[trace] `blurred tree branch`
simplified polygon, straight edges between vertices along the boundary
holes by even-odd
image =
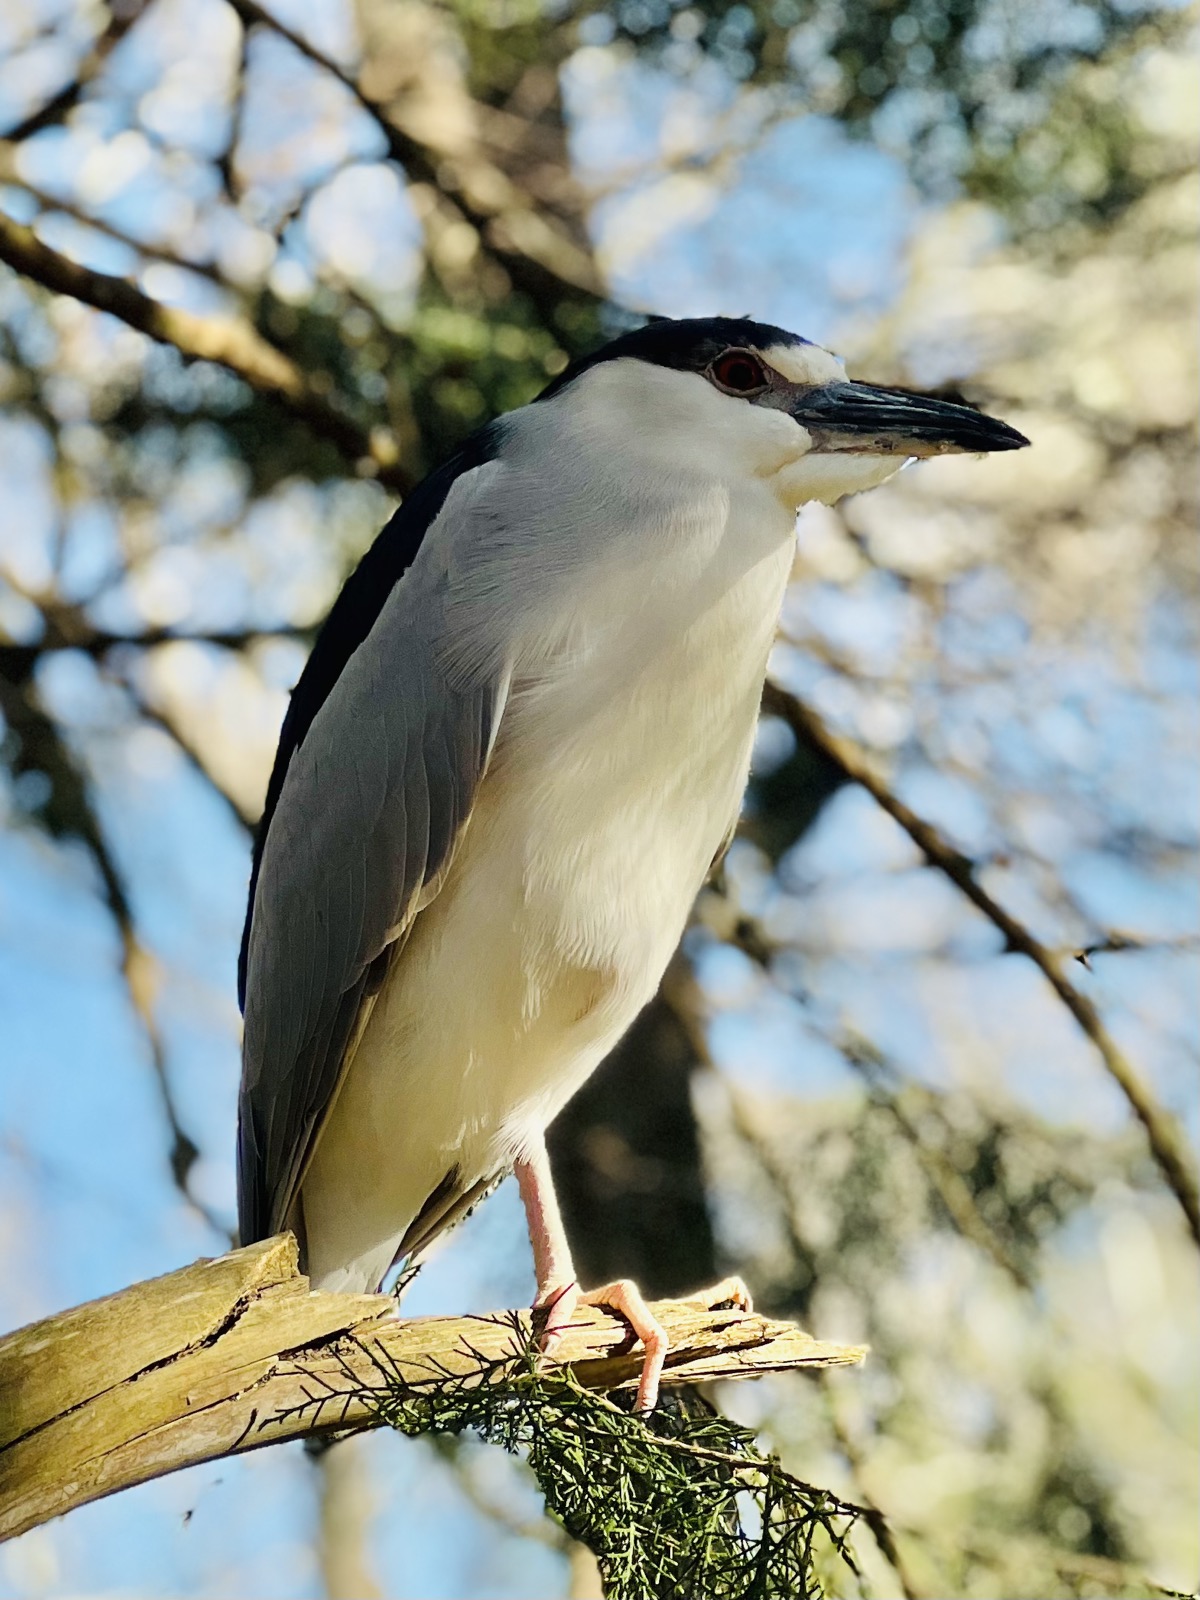
[[[126,0],[109,6],[107,23],[77,68],[72,78],[52,97],[5,132],[5,138],[18,143],[59,122],[77,105],[88,84],[97,76],[114,49],[138,20],[146,8],[148,0]]]
[[[84,607],[57,599],[43,593],[31,594],[16,585],[12,586],[38,607],[45,629],[36,644],[0,643],[0,687],[5,679],[15,686],[28,685],[38,664],[58,650],[78,650],[110,670],[126,652],[144,652],[175,643],[201,643],[232,651],[242,651],[264,639],[309,639],[313,630],[295,626],[225,631],[148,628],[137,634],[116,633],[93,625]],[[247,809],[218,778],[206,762],[189,729],[176,718],[148,701],[145,694],[122,674],[117,674],[134,698],[142,718],[163,730],[173,741],[193,769],[197,771],[230,808],[240,825],[251,831],[258,822],[258,814]]]
[[[237,797],[213,772],[191,732],[183,724],[179,718],[152,705],[143,694],[134,689],[139,714],[144,721],[165,733],[182,755],[192,770],[202,777],[228,808],[239,825],[252,835],[260,819],[260,808],[249,809]]]
[[[92,626],[78,608],[69,608],[81,625],[66,635],[52,627],[37,644],[0,643],[0,672],[15,679],[28,673],[37,662],[57,650],[77,650],[94,659],[127,649],[145,650],[175,643],[201,643],[231,650],[243,650],[260,640],[280,638],[307,641],[314,630],[298,626],[239,630],[197,630],[166,628],[150,628],[135,634],[116,633]],[[61,623],[65,608],[39,597],[39,609],[49,625]]]
[[[992,896],[979,881],[975,864],[952,846],[940,832],[899,799],[875,773],[864,753],[848,740],[830,730],[816,713],[794,696],[769,680],[764,689],[763,708],[783,719],[797,737],[813,744],[841,766],[849,779],[865,788],[882,808],[897,821],[934,867],[943,872],[1004,936],[1007,949],[1033,961],[1091,1042],[1146,1132],[1154,1159],[1184,1214],[1194,1241],[1200,1246],[1200,1196],[1197,1179],[1174,1118],[1157,1101],[1111,1035],[1092,1001],[1078,990],[1063,971],[1061,959]]]
[[[319,1476],[319,1525],[317,1552],[325,1600],[383,1600],[383,1592],[372,1570],[369,1555],[369,1532],[375,1506],[371,1480],[358,1441],[342,1441],[338,1449],[326,1449],[315,1457],[314,1465]]]
[[[0,181],[20,187],[36,202],[42,213],[58,213],[101,234],[151,260],[158,260],[187,272],[192,272],[214,283],[231,295],[236,295],[238,291],[223,278],[211,261],[189,260],[163,245],[133,238],[116,227],[68,198],[53,194],[22,175],[17,157],[17,144],[0,137]]]
[[[287,1234],[187,1268],[31,1325],[0,1340],[0,1391],[7,1399],[0,1431],[0,1539],[8,1538],[96,1498],[190,1465],[294,1438],[336,1434],[379,1425],[378,1411],[365,1397],[443,1376],[453,1383],[507,1356],[519,1328],[528,1339],[529,1313],[398,1321],[392,1297],[313,1293],[298,1270],[296,1240]],[[652,1307],[673,1341],[663,1382],[667,1385],[859,1363],[863,1348],[820,1343],[796,1327],[722,1305],[726,1285],[703,1294]],[[548,1360],[569,1368],[584,1387],[609,1390],[635,1383],[642,1362],[622,1321],[587,1307]]]
[[[245,321],[231,317],[204,317],[156,302],[126,280],[89,269],[45,245],[33,230],[0,213],[0,259],[47,290],[67,295],[114,316],[138,331],[177,349],[185,359],[211,361],[227,367],[258,392],[279,400],[321,438],[331,441],[351,462],[370,461],[379,482],[402,493],[410,486],[410,476],[396,458],[394,437],[388,428],[363,429],[346,414],[319,375],[309,374]]]
[[[538,303],[558,297],[564,287],[600,298],[606,293],[589,249],[560,224],[551,220],[505,172],[479,149],[456,145],[453,151],[436,151],[401,125],[393,109],[367,91],[359,80],[302,35],[270,14],[254,0],[229,0],[246,28],[260,26],[271,30],[343,85],[375,121],[386,141],[389,155],[402,167],[410,180],[428,185],[476,231],[486,249],[506,268],[516,286],[527,290]]]
[[[32,675],[15,682],[0,673],[0,711],[20,743],[20,762],[26,770],[43,772],[50,781],[50,798],[44,809],[49,830],[78,838],[92,859],[100,881],[102,897],[116,929],[120,947],[120,971],[133,1008],[146,1040],[170,1140],[168,1159],[174,1183],[186,1202],[221,1236],[229,1233],[212,1211],[193,1193],[188,1180],[199,1151],[182,1125],[169,1076],[165,1047],[154,1011],[154,958],[140,940],[124,881],[96,814],[85,776],[63,733],[40,704]]]

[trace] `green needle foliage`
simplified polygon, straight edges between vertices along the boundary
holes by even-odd
[[[472,1433],[528,1460],[553,1518],[596,1555],[608,1600],[776,1600],[818,1600],[824,1592],[815,1567],[832,1552],[857,1576],[846,1537],[862,1509],[795,1478],[758,1449],[753,1434],[696,1399],[665,1399],[651,1416],[642,1416],[584,1387],[565,1369],[541,1370],[535,1346],[515,1316],[513,1354],[499,1362],[469,1349],[474,1368],[461,1375],[434,1364],[427,1382],[404,1381],[375,1355],[382,1382],[360,1398],[373,1408],[381,1422],[409,1436]]]

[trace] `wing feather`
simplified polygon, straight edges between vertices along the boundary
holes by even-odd
[[[290,755],[258,859],[245,943],[245,1026],[239,1124],[239,1214],[243,1243],[287,1227],[309,1160],[389,961],[421,906],[437,892],[465,826],[494,740],[508,685],[500,672],[468,684],[449,681],[438,660],[440,606],[433,585],[413,585],[410,575],[395,584],[370,631],[354,650]]]

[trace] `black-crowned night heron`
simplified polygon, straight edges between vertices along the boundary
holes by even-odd
[[[737,823],[766,666],[792,561],[797,508],[877,486],[913,456],[1015,449],[1028,441],[1008,426],[959,404],[849,381],[838,358],[784,330],[746,320],[653,321],[570,367],[534,402],[488,425],[406,499],[342,590],[290,700],[258,838],[239,974],[246,1027],[238,1144],[241,1240],[294,1228],[314,1288],[372,1291],[398,1259],[416,1257],[504,1173],[515,1169],[528,1221],[548,1341],[584,1299],[625,1314],[647,1351],[638,1404],[653,1405],[667,1340],[629,1282],[580,1294],[551,1181],[543,1131],[649,1001],[680,938],[695,895]]]

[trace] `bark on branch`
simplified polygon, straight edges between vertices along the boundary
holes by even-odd
[[[0,1540],[14,1536],[82,1504],[183,1467],[290,1439],[378,1425],[363,1391],[379,1387],[383,1367],[402,1382],[427,1384],[437,1369],[464,1376],[477,1371],[480,1356],[499,1361],[513,1346],[512,1316],[398,1319],[391,1297],[312,1293],[298,1269],[295,1239],[287,1234],[192,1266],[31,1325],[0,1340]],[[672,1343],[663,1382],[671,1384],[858,1363],[866,1352],[860,1347],[820,1343],[795,1326],[734,1309],[713,1309],[714,1293],[654,1305]],[[569,1366],[585,1386],[604,1390],[634,1386],[642,1359],[622,1321],[588,1308],[554,1352],[553,1364]]]

